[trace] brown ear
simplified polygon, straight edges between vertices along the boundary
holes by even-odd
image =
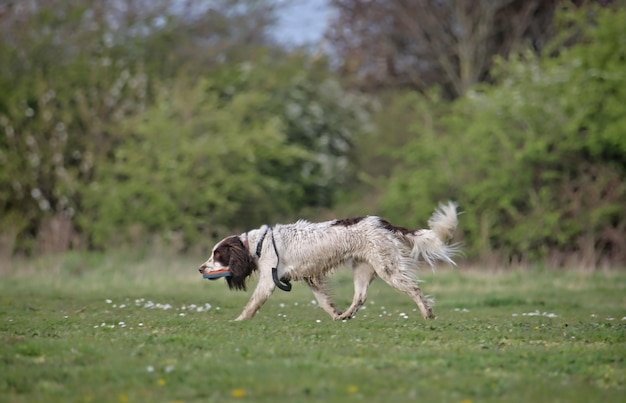
[[[246,291],[246,279],[257,269],[257,265],[249,251],[245,247],[242,241],[237,237],[233,237],[229,239],[227,244],[230,257],[229,258],[228,265],[231,276],[226,277],[227,282],[230,289]]]

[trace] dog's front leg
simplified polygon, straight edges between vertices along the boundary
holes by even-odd
[[[275,288],[275,285],[270,275],[261,275],[257,286],[250,299],[242,312],[235,320],[239,321],[244,320],[251,319],[266,301],[273,292]]]
[[[337,308],[330,298],[327,288],[327,279],[323,277],[310,277],[305,279],[306,283],[308,284],[312,291],[317,301],[319,306],[325,311],[334,319],[338,319],[341,314],[341,311],[337,309]]]

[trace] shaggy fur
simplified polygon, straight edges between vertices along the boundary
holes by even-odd
[[[416,271],[420,259],[433,266],[437,260],[454,264],[452,257],[458,249],[449,243],[458,224],[456,204],[449,202],[438,207],[428,222],[430,228],[414,230],[395,226],[380,217],[372,216],[351,218],[315,223],[301,220],[296,223],[271,227],[263,226],[240,235],[227,237],[214,247],[211,256],[199,269],[202,274],[228,269],[232,275],[226,278],[230,289],[246,290],[246,280],[255,271],[259,272],[258,284],[249,301],[237,320],[251,319],[273,292],[276,286],[272,278],[272,267],[277,267],[278,278],[285,280],[304,281],[311,289],[320,306],[335,319],[351,319],[366,301],[369,284],[378,276],[394,288],[405,293],[415,301],[424,318],[433,318],[432,301],[424,296],[417,282]],[[347,264],[352,264],[355,291],[352,303],[343,313],[333,304],[327,289],[327,279],[333,270]]]

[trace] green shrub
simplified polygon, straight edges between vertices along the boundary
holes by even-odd
[[[626,10],[595,10],[595,23],[582,26],[586,41],[570,48],[563,48],[557,57],[539,59],[529,53],[502,63],[495,73],[498,84],[476,88],[446,109],[418,98],[422,108],[433,112],[438,121],[436,131],[416,120],[415,137],[398,155],[398,168],[390,177],[388,194],[384,200],[384,210],[412,221],[424,220],[436,201],[449,198],[457,199],[466,213],[462,220],[462,229],[468,255],[485,259],[494,256],[506,263],[550,259],[552,263],[562,264],[571,257],[580,265],[590,267],[609,262],[623,262],[626,255],[626,218],[624,207],[626,203],[626,117],[622,109],[626,101],[626,35],[623,30],[626,23]]]
[[[274,116],[266,112],[267,96],[258,91],[237,95],[227,104],[220,105],[214,94],[207,91],[208,81],[192,87],[180,85],[170,89],[163,89],[156,103],[142,115],[129,119],[119,138],[120,142],[109,159],[101,161],[97,176],[85,195],[82,227],[92,236],[93,245],[101,247],[132,241],[141,243],[152,234],[183,233],[186,241],[218,233],[226,226],[241,226],[249,220],[256,222],[290,209],[287,194],[293,190],[293,185],[280,181],[276,170],[289,168],[298,160],[309,158],[307,151],[300,147],[288,144],[283,123]]]

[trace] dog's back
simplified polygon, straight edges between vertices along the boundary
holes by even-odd
[[[454,264],[452,257],[457,249],[453,246],[447,245],[447,241],[452,238],[458,222],[455,203],[447,203],[439,206],[428,222],[430,229],[409,229],[394,225],[379,216],[368,216],[339,219],[315,223],[302,220],[292,224],[280,224],[274,227],[275,240],[282,245],[284,250],[281,260],[287,267],[285,271],[292,279],[296,279],[326,272],[351,261],[362,261],[369,262],[385,260],[381,264],[394,266],[407,264],[406,259],[414,260],[412,266],[416,266],[420,257],[431,266],[438,260]]]

